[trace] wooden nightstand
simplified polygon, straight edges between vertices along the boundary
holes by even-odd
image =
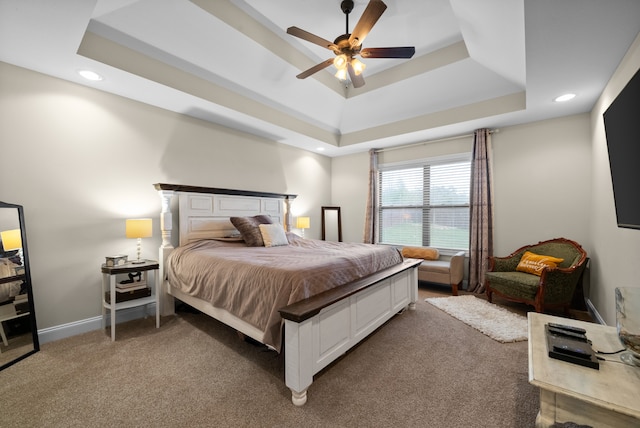
[[[106,329],[106,311],[110,310],[111,338],[115,342],[116,310],[142,306],[146,306],[152,303],[156,303],[156,328],[160,328],[160,308],[158,288],[159,286],[159,265],[157,261],[149,260],[145,260],[144,263],[136,264],[130,262],[120,266],[107,267],[104,263],[101,269],[103,277],[102,284],[102,328]],[[143,280],[151,290],[150,296],[136,298],[124,301],[118,301],[116,286],[119,274],[121,278],[125,278],[121,274],[137,273],[140,272]],[[153,284],[148,279],[148,273],[153,271]]]

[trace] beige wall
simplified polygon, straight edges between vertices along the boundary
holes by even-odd
[[[364,220],[367,194],[369,161],[368,152],[332,158],[332,175],[331,179],[332,199],[332,205],[341,207],[343,242],[363,242]]]
[[[640,287],[640,230],[618,228],[616,217],[604,126],[602,115],[640,66],[640,35],[639,35],[609,82],[592,111],[591,118],[592,152],[592,188],[593,196],[590,209],[591,217],[590,233],[593,244],[591,267],[592,288],[591,297],[600,314],[609,325],[615,325],[615,299],[614,295],[616,287]]]
[[[590,199],[591,151],[588,113],[505,128],[492,136],[493,155],[494,205],[494,254],[507,255],[524,245],[558,237],[563,237],[577,241],[589,253],[590,243],[588,228]]]
[[[103,92],[0,63],[0,141],[2,145],[2,166],[0,170],[0,200],[24,205],[38,326],[39,330],[100,316],[100,266],[106,255],[119,254],[135,255],[136,241],[124,238],[124,219],[134,217],[151,217],[154,221],[154,237],[143,240],[143,257],[157,259],[160,242],[159,222],[160,200],[152,184],[159,182],[298,194],[292,210],[294,215],[310,215],[312,228],[306,232],[308,237],[320,237],[320,205],[330,205],[330,184],[331,162],[329,158],[149,106]]]

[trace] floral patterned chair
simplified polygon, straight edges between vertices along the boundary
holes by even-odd
[[[494,294],[511,301],[520,302],[534,306],[536,312],[543,312],[547,308],[562,308],[567,315],[576,288],[587,261],[587,254],[577,242],[563,238],[557,238],[530,245],[524,246],[506,257],[490,257],[485,284],[488,301],[492,302]]]

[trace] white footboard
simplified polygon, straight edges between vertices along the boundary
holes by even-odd
[[[339,295],[334,289],[298,304],[293,304],[280,311],[285,319],[285,379],[287,387],[291,389],[293,403],[298,406],[305,404],[307,397],[307,390],[313,381],[313,376],[329,364],[334,361],[400,311],[407,307],[414,309],[417,298],[417,267],[421,261],[410,259],[397,267],[353,283],[346,296],[343,289]]]

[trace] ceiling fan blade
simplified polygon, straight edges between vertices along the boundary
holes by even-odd
[[[415,47],[385,47],[381,48],[365,48],[361,50],[360,55],[364,58],[411,58],[415,53]]]
[[[294,26],[287,28],[287,33],[294,36],[310,42],[333,51],[337,51],[339,47],[332,42],[315,35],[299,28]]]
[[[348,68],[348,73],[354,88],[358,88],[364,86],[365,82],[364,78],[361,73],[358,75],[356,74],[354,69],[350,62],[349,62],[347,66]]]
[[[381,0],[371,0],[367,6],[360,19],[356,25],[349,39],[351,46],[353,47],[360,46],[370,31],[387,7]]]
[[[316,65],[305,71],[295,76],[299,79],[303,79],[327,67],[332,64],[334,60],[335,59],[331,58],[323,62]]]

